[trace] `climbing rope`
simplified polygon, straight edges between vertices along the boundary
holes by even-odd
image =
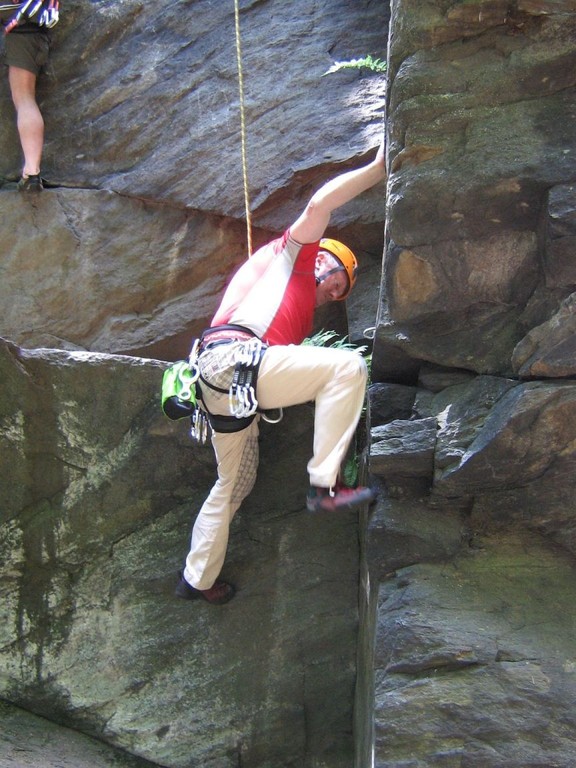
[[[249,257],[252,257],[252,246],[251,217],[249,199],[248,174],[246,151],[246,134],[245,123],[244,100],[241,46],[239,12],[239,0],[235,0],[235,24],[237,61],[239,92],[240,114],[241,126],[241,148],[244,194],[246,218],[248,250]]]

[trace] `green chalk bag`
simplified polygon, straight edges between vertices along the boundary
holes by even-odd
[[[196,384],[199,377],[199,371],[195,365],[191,365],[190,361],[178,361],[170,366],[163,374],[161,401],[164,414],[172,420],[176,420],[192,416],[196,408],[197,401]]]

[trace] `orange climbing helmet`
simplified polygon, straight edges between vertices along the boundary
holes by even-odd
[[[356,281],[358,269],[358,263],[356,258],[352,251],[345,245],[339,241],[328,238],[324,238],[320,240],[319,249],[326,251],[336,258],[342,266],[333,271],[338,271],[341,269],[346,272],[348,279],[348,288],[342,296],[337,300],[345,300],[350,293]],[[326,273],[331,275],[332,272]]]

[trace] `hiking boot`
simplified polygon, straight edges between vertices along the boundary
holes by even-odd
[[[39,192],[43,190],[43,185],[41,177],[38,173],[35,175],[23,176],[18,183],[17,187],[19,192]]]
[[[179,582],[176,588],[175,593],[178,597],[189,600],[202,599],[211,604],[219,605],[226,603],[234,597],[236,591],[234,586],[224,581],[216,581],[212,587],[206,590],[202,590],[192,587],[184,578],[182,571],[179,571]]]
[[[318,512],[323,511],[330,512],[334,511],[352,509],[373,501],[376,497],[375,491],[370,488],[361,486],[356,488],[349,488],[339,485],[333,489],[311,486],[307,496],[307,509],[311,512]]]

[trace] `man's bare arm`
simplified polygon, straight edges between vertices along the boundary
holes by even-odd
[[[384,145],[382,144],[374,160],[370,163],[360,168],[343,173],[324,184],[312,197],[301,215],[291,227],[291,235],[298,243],[310,243],[319,240],[323,235],[329,223],[332,211],[338,208],[373,186],[386,178],[384,151]]]

